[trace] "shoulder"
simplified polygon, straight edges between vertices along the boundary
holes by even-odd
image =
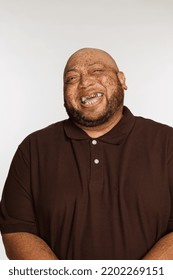
[[[153,120],[141,117],[135,117],[135,136],[137,140],[143,143],[148,144],[150,147],[157,148],[159,152],[160,147],[163,150],[167,151],[169,157],[171,155],[173,158],[173,127],[169,126],[166,124],[160,123]]]
[[[19,145],[19,149],[23,150],[27,150],[29,151],[33,146],[38,147],[46,147],[58,141],[63,138],[64,138],[64,124],[65,120],[63,120],[49,125],[49,126],[46,127],[33,132],[24,138],[24,139]]]
[[[173,127],[169,126],[166,124],[160,123],[155,121],[151,119],[145,118],[140,116],[136,116],[135,118],[136,122],[136,127],[140,130],[144,132],[150,132],[152,134],[158,133],[162,134],[163,133],[167,135],[173,135]]]

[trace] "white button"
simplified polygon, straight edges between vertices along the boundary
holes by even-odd
[[[96,140],[92,140],[92,144],[95,145],[97,144],[97,141]]]
[[[95,159],[94,162],[95,164],[99,164],[99,160],[97,159]]]

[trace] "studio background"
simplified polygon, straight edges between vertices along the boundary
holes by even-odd
[[[85,1],[75,0],[0,0],[0,135],[0,197],[12,158],[20,142],[30,133],[67,117],[63,104],[63,69],[68,58],[77,49],[85,47],[92,47],[104,49],[114,57],[120,69],[126,74],[128,89],[125,93],[125,103],[135,115],[140,115],[173,126],[173,0],[89,0]],[[6,259],[4,249],[0,238],[0,259]]]

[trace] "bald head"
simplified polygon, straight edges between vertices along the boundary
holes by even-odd
[[[117,73],[119,70],[117,65],[114,59],[106,52],[100,49],[92,48],[83,48],[81,49],[80,49],[70,56],[65,67],[64,73],[70,69],[74,69],[73,68],[78,66],[78,64],[81,65],[88,65],[97,63],[101,63],[106,65],[111,68]]]
[[[115,61],[110,54],[100,49],[92,48],[82,48],[77,51],[73,54],[72,54],[68,60],[64,70],[64,80],[65,82],[65,77],[67,73],[72,71],[76,71],[87,68],[90,66],[100,64],[106,68],[107,69],[111,69],[116,75],[124,91],[125,90],[127,89],[126,82],[126,80],[123,72],[119,71],[118,67]]]

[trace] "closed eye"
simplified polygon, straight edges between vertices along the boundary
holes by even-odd
[[[102,69],[97,69],[93,70],[93,73],[102,72],[104,70]]]
[[[102,69],[94,69],[93,72],[102,72],[104,70]]]
[[[65,83],[68,83],[66,84],[76,82],[78,80],[78,76],[70,76],[65,79]]]

